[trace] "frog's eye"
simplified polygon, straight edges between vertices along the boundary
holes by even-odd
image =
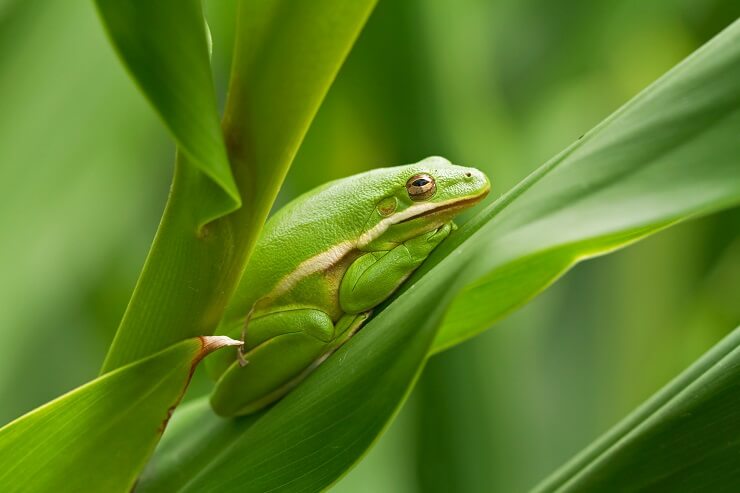
[[[411,176],[406,183],[406,188],[410,198],[414,201],[423,201],[433,196],[436,191],[436,186],[434,178],[426,173],[422,173]]]

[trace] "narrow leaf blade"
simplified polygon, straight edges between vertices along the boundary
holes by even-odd
[[[737,328],[695,363],[605,435],[548,478],[536,488],[536,492],[603,491],[734,491],[740,482],[740,470],[737,466],[737,459],[740,454],[740,439],[736,433],[740,424],[740,348],[740,328]]]
[[[164,429],[171,414],[186,389],[195,366],[208,353],[226,345],[235,345],[240,343],[223,336],[189,339],[147,358],[100,377],[21,417],[0,429],[0,455],[3,459],[3,466],[0,470],[0,489],[5,492],[26,491],[129,491]]]
[[[209,60],[209,36],[204,19],[200,0],[166,0],[151,2],[140,0],[122,2],[115,0],[95,0],[112,42],[121,58],[135,80],[173,135],[180,149],[192,164],[217,185],[219,192],[206,195],[198,206],[198,222],[200,226],[237,208],[242,203],[230,168],[220,126]]]

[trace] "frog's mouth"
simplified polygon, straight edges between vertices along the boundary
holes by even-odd
[[[439,215],[449,215],[449,213],[454,213],[460,210],[468,208],[481,201],[488,194],[488,190],[487,190],[479,195],[461,200],[444,203],[440,204],[440,206],[425,211],[398,222],[397,224],[401,224],[413,221],[420,218],[429,217]]]

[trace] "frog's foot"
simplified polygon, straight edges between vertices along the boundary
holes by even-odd
[[[246,354],[243,349],[243,338],[242,340],[242,346],[240,346],[237,350],[237,361],[240,367],[245,367],[249,362],[246,358]]]
[[[252,318],[250,322],[246,348],[237,353],[237,361],[232,363],[221,376],[211,397],[212,406],[219,415],[226,416],[242,415],[257,411],[280,398],[305,377],[307,368],[313,368],[314,363],[326,352],[333,342],[334,322],[324,311],[308,308],[286,310]],[[248,361],[248,365],[244,366],[241,360]]]

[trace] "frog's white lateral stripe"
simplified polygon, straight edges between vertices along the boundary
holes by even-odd
[[[360,247],[365,246],[380,236],[392,225],[434,209],[443,207],[448,204],[459,201],[457,199],[440,203],[425,202],[414,204],[405,210],[401,212],[382,219],[378,224],[361,235],[356,242],[356,245]]]
[[[312,274],[328,269],[334,265],[350,252],[359,247],[365,246],[381,235],[392,225],[434,209],[441,208],[461,200],[455,199],[449,201],[437,203],[428,202],[414,204],[405,210],[381,220],[377,225],[360,235],[358,239],[345,241],[334,246],[325,251],[305,260],[293,271],[281,279],[267,296],[271,298],[280,296],[292,289],[300,280]]]

